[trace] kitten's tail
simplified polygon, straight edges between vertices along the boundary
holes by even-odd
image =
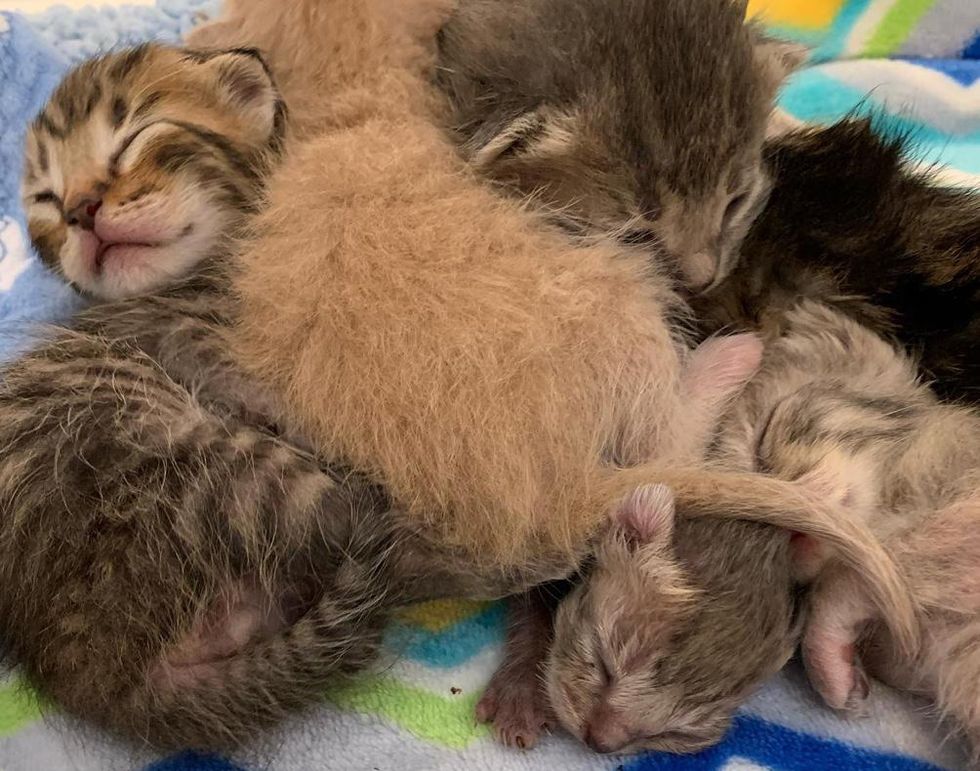
[[[865,580],[872,598],[902,649],[911,653],[918,649],[919,637],[916,608],[904,576],[882,545],[864,525],[826,502],[802,485],[761,474],[684,468],[667,469],[652,464],[617,471],[608,479],[603,501],[617,501],[637,487],[651,483],[662,483],[672,488],[677,508],[686,516],[744,520],[768,524],[810,536],[831,549],[836,557]]]

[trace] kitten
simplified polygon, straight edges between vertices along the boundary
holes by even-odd
[[[557,220],[573,233],[613,235],[625,244],[652,252],[659,262],[665,258],[688,288],[702,290],[728,275],[749,225],[765,203],[769,186],[760,153],[775,91],[785,75],[802,60],[801,48],[764,38],[756,27],[744,23],[745,3],[720,0],[465,0],[440,33],[437,82],[451,100],[453,128],[465,156],[484,174],[551,208]]]
[[[921,648],[894,638],[887,618],[851,565],[842,565],[823,535],[775,529],[712,538],[713,547],[695,553],[682,529],[671,536],[671,513],[663,504],[630,506],[618,519],[628,532],[614,532],[600,550],[591,576],[560,609],[548,669],[549,695],[563,725],[607,749],[640,748],[691,750],[720,738],[736,707],[788,657],[800,632],[797,583],[814,581],[802,647],[811,677],[828,703],[839,709],[857,709],[869,688],[855,657],[861,652],[874,673],[896,686],[932,696],[941,711],[955,719],[975,744],[980,734],[976,689],[960,687],[977,671],[976,621],[979,608],[973,567],[980,552],[973,534],[977,520],[976,483],[980,475],[979,417],[969,408],[941,403],[918,379],[916,363],[869,330],[832,308],[806,301],[780,319],[781,335],[767,346],[760,372],[747,386],[720,428],[715,454],[722,467],[758,471],[793,481],[845,510],[882,540],[906,576],[923,633]],[[708,619],[727,646],[722,653],[704,631]],[[607,661],[608,675],[589,672],[590,662]],[[627,598],[617,605],[609,601],[618,591]]]
[[[0,635],[5,662],[22,668],[29,684],[65,710],[130,739],[166,747],[223,747],[244,741],[291,710],[319,699],[326,683],[371,661],[392,608],[414,597],[412,554],[396,528],[383,495],[366,480],[325,470],[317,460],[275,435],[276,404],[230,360],[225,339],[235,304],[220,262],[251,211],[261,202],[263,179],[283,144],[283,107],[263,60],[249,50],[204,53],[152,45],[106,55],[71,73],[30,130],[24,188],[32,234],[47,262],[94,297],[140,296],[96,305],[81,313],[69,331],[53,331],[29,354],[4,368],[0,382]]]
[[[691,301],[706,334],[721,330],[752,330],[777,324],[801,297],[831,304],[880,334],[893,338],[915,353],[926,376],[943,399],[976,402],[980,396],[980,367],[974,354],[980,321],[976,314],[980,275],[980,192],[942,188],[927,174],[910,169],[911,149],[906,139],[884,139],[867,120],[846,120],[829,127],[800,130],[769,142],[766,155],[773,179],[773,195],[744,243],[738,269],[717,288]]]
[[[598,753],[650,750],[690,754],[719,743],[727,731],[734,712],[768,676],[780,670],[797,646],[803,607],[788,530],[754,522],[691,517],[692,510],[678,509],[676,523],[672,493],[663,486],[645,487],[623,500],[612,512],[610,530],[597,547],[594,563],[558,607],[552,640],[544,651],[543,676],[549,703],[558,723]]]
[[[975,568],[980,551],[975,534],[980,516],[976,489],[980,473],[980,417],[973,408],[940,403],[930,389],[918,381],[916,363],[862,326],[823,306],[806,305],[788,315],[786,344],[773,352],[773,374],[745,395],[753,402],[733,416],[736,428],[722,446],[727,451],[741,451],[744,436],[754,439],[757,468],[783,478],[798,478],[829,499],[846,506],[881,538],[909,579],[924,631],[923,644],[913,655],[897,646],[882,623],[881,615],[867,600],[862,580],[836,564],[820,571],[802,647],[811,679],[831,707],[857,710],[869,687],[858,663],[862,658],[871,671],[894,686],[927,695],[935,701],[939,712],[952,718],[973,745],[975,763],[980,746],[980,705],[975,688],[966,687],[980,667],[977,632],[980,605]],[[764,426],[747,433],[755,414],[768,411]],[[821,567],[823,554],[810,555],[810,572]]]
[[[97,58],[80,65],[67,75],[28,130],[22,193],[31,238],[43,262],[83,292],[98,299],[117,299],[162,288],[189,274],[200,262],[223,254],[259,201],[260,181],[279,152],[285,129],[285,110],[261,58],[247,50],[210,55],[146,45],[120,55]]]

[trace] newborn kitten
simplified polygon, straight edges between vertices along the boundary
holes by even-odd
[[[774,94],[783,77],[802,59],[800,48],[764,38],[757,29],[744,23],[745,3],[720,0],[464,0],[441,32],[437,82],[451,100],[453,127],[464,154],[482,173],[550,207],[559,222],[574,233],[612,235],[625,244],[652,252],[659,264],[665,259],[690,289],[704,289],[728,275],[750,223],[766,201],[769,185],[760,153]]]
[[[802,609],[788,530],[739,520],[692,519],[682,514],[674,524],[674,498],[666,486],[642,487],[614,509],[610,531],[596,549],[595,563],[568,597],[559,606],[544,672],[549,702],[560,724],[597,752],[636,752],[645,749],[689,754],[721,741],[735,710],[770,675],[781,669],[797,645]]]
[[[760,372],[748,385],[721,427],[715,454],[723,467],[765,472],[796,483],[844,508],[882,539],[906,575],[924,633],[922,648],[896,640],[854,568],[840,564],[824,535],[802,531],[793,536],[778,529],[707,538],[712,545],[693,554],[680,526],[669,543],[669,510],[664,505],[626,506],[586,582],[560,608],[548,671],[549,696],[562,724],[602,748],[692,750],[719,739],[737,706],[787,658],[797,636],[797,583],[816,579],[804,641],[805,657],[814,683],[832,706],[853,709],[867,693],[867,681],[853,659],[862,639],[873,671],[894,685],[930,694],[977,741],[979,703],[974,689],[960,687],[977,669],[974,628],[980,606],[972,573],[979,552],[973,536],[978,510],[975,491],[980,472],[979,418],[967,408],[941,404],[917,379],[915,364],[874,333],[827,306],[805,302],[782,319],[783,335],[767,345]],[[589,671],[589,662],[607,661],[608,675]],[[725,641],[724,653],[713,647],[712,633]]]
[[[63,709],[129,738],[166,747],[224,747],[254,737],[255,730],[320,697],[326,683],[371,661],[390,611],[415,589],[410,576],[389,556],[399,537],[382,495],[366,481],[325,471],[315,459],[272,434],[275,406],[229,359],[225,334],[234,311],[226,279],[217,263],[261,197],[261,182],[280,149],[284,127],[283,107],[263,61],[250,50],[197,52],[152,45],[106,55],[70,73],[30,130],[24,188],[32,235],[48,262],[92,296],[108,298],[152,292],[138,298],[97,304],[79,315],[70,331],[53,331],[33,352],[3,369],[0,384],[0,644],[5,662],[22,668],[29,684]]]
[[[758,468],[783,478],[800,479],[863,519],[884,543],[908,577],[924,632],[922,646],[912,654],[895,643],[867,595],[863,580],[844,567],[834,564],[822,571],[811,598],[811,610],[803,642],[804,657],[811,680],[831,707],[852,711],[860,708],[869,688],[860,663],[893,686],[926,695],[936,702],[937,711],[953,720],[972,744],[975,764],[980,756],[980,698],[975,687],[980,669],[980,595],[977,574],[980,546],[977,535],[980,518],[980,416],[971,408],[941,403],[917,378],[915,363],[865,328],[826,307],[806,305],[788,315],[786,338],[772,350],[772,376],[763,375],[746,395],[751,404],[733,416],[738,425],[729,446],[741,445],[752,422]],[[819,568],[824,554],[809,555],[808,572]],[[761,425],[754,421],[759,413],[768,413]]]
[[[769,142],[765,153],[773,179],[773,194],[745,241],[738,269],[716,289],[691,300],[706,334],[726,330],[754,330],[777,325],[801,297],[828,303],[882,335],[895,339],[915,353],[922,369],[943,399],[976,402],[980,399],[980,362],[975,355],[980,319],[977,314],[980,285],[980,192],[939,187],[927,174],[911,170],[908,141],[883,138],[864,120],[847,120],[829,127],[800,130]]]
[[[185,277],[203,261],[224,253],[259,200],[260,183],[279,151],[284,131],[285,111],[262,60],[247,50],[210,55],[146,45],[115,56],[101,57],[82,64],[67,75],[28,130],[22,193],[31,238],[43,262],[86,294],[101,299],[117,299],[156,290]]]
[[[414,527],[426,529],[435,540],[470,554],[470,570],[519,568],[549,557],[564,558],[572,568],[604,521],[608,503],[647,481],[668,481],[680,502],[705,500],[755,518],[816,519],[831,529],[838,513],[763,475],[722,474],[660,465],[687,457],[703,426],[703,415],[684,387],[684,367],[695,358],[677,339],[667,317],[678,299],[642,256],[601,243],[575,248],[517,202],[496,196],[467,171],[426,110],[432,94],[425,43],[400,28],[376,5],[352,0],[298,0],[281,12],[284,23],[296,24],[286,59],[312,60],[325,48],[331,51],[310,89],[329,81],[337,90],[320,93],[324,112],[336,107],[322,134],[292,151],[269,182],[268,207],[256,220],[234,281],[243,303],[233,339],[242,362],[288,401],[285,411],[324,454],[345,459],[383,483]],[[270,27],[256,0],[238,0],[217,27],[258,44],[283,34]],[[880,583],[898,615],[904,602],[894,575]],[[431,11],[445,5],[444,0],[429,0],[418,7]],[[852,532],[871,553],[877,544]]]

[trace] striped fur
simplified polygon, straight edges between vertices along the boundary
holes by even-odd
[[[22,667],[31,685],[62,708],[130,739],[162,746],[227,747],[253,738],[257,729],[318,698],[327,683],[370,662],[391,609],[413,597],[446,590],[452,583],[412,581],[425,561],[402,543],[383,496],[367,481],[326,471],[317,460],[277,436],[275,403],[233,366],[225,338],[235,306],[222,265],[222,255],[261,196],[262,180],[283,136],[281,104],[261,96],[270,81],[263,65],[250,51],[208,54],[148,46],[108,55],[71,73],[33,126],[25,182],[34,236],[40,228],[36,190],[85,168],[110,169],[104,201],[140,176],[160,190],[194,186],[199,218],[213,217],[214,236],[186,261],[160,265],[149,284],[134,273],[134,282],[90,284],[95,295],[119,287],[147,292],[166,276],[170,286],[142,296],[93,306],[77,317],[71,330],[49,330],[31,353],[3,370],[0,381],[0,634],[5,662]],[[134,164],[100,166],[96,151],[108,121],[145,149]],[[238,113],[211,104],[229,83],[243,91]],[[260,606],[245,639],[228,640],[236,615],[249,621],[250,604]],[[48,251],[47,257],[66,269],[71,259]]]
[[[116,299],[157,289],[188,273],[201,261],[221,252],[259,202],[262,179],[281,149],[285,128],[285,110],[262,58],[248,49],[204,53],[155,45],[146,45],[86,62],[69,73],[28,130],[22,195],[32,240],[45,264],[85,293],[101,299]]]
[[[980,475],[980,414],[968,407],[943,403],[917,378],[916,363],[870,331],[833,309],[807,302],[785,316],[785,334],[768,349],[760,377],[747,390],[720,442],[722,453],[779,477],[797,479],[824,497],[845,506],[881,539],[907,576],[924,630],[923,645],[916,651],[903,650],[887,631],[862,579],[837,565],[823,571],[813,591],[803,648],[811,678],[829,705],[841,710],[858,710],[869,688],[861,666],[895,686],[926,695],[973,744],[975,759],[980,756],[980,703],[974,683],[979,664],[980,590],[976,567],[980,559],[978,482]]]
[[[867,120],[845,120],[833,126],[796,131],[771,141],[766,152],[774,183],[773,195],[745,241],[738,270],[718,288],[692,301],[705,333],[776,326],[801,297],[830,304],[878,332],[900,342],[915,354],[924,373],[943,398],[974,403],[980,399],[980,359],[975,355],[980,319],[976,316],[980,294],[980,192],[943,188],[927,175],[913,170],[914,140],[882,137]]]

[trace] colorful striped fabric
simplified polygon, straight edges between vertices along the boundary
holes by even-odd
[[[850,58],[980,58],[980,5],[974,0],[749,0],[749,15],[759,19],[776,34],[814,47],[814,61]]]
[[[184,753],[162,758],[132,752],[42,709],[12,674],[0,684],[0,771],[105,771],[141,769],[148,771],[303,771],[310,769],[481,770],[596,769],[713,771],[879,769],[902,771],[964,767],[961,747],[945,741],[920,704],[882,688],[875,688],[870,719],[843,722],[817,704],[796,668],[792,666],[751,701],[722,746],[688,759],[662,755],[625,759],[599,757],[564,736],[549,737],[532,753],[503,750],[473,718],[474,704],[500,657],[505,618],[500,604],[432,603],[404,612],[387,634],[388,660],[375,673],[325,695],[322,707],[283,726],[261,749],[228,759]],[[980,183],[980,0],[752,0],[749,10],[777,34],[811,46],[813,62],[786,85],[779,105],[790,121],[827,122],[857,112],[874,114],[884,128],[914,136],[923,164],[946,163],[945,179],[957,184]],[[164,0],[134,8],[103,0],[98,7],[77,11],[57,9],[33,16],[0,13],[0,357],[12,355],[24,342],[24,324],[69,314],[77,305],[70,293],[41,269],[29,250],[18,200],[19,149],[24,126],[69,64],[110,47],[153,37],[174,40],[217,4],[215,0]]]

